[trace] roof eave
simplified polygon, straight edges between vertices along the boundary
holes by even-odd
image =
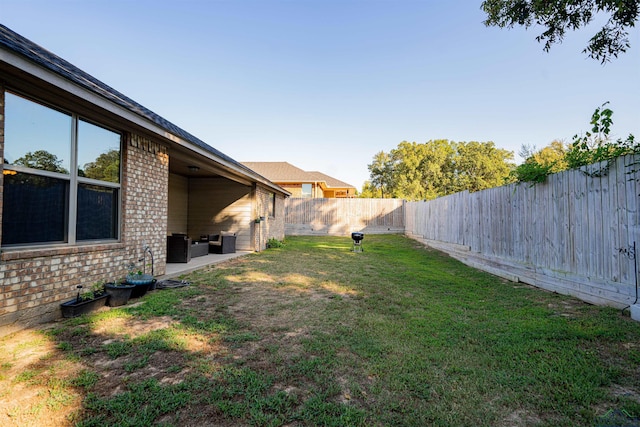
[[[47,83],[111,113],[165,140],[189,150],[217,163],[221,167],[233,175],[240,177],[247,177],[285,195],[290,196],[291,194],[277,185],[252,171],[239,166],[203,148],[180,137],[147,118],[128,109],[50,70],[35,62],[9,50],[5,46],[0,46],[0,60],[11,66]]]

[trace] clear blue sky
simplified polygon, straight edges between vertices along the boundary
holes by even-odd
[[[564,43],[545,53],[534,38],[541,30],[486,28],[479,0],[406,1],[324,0],[222,0],[129,0],[0,0],[0,23],[67,60],[238,161],[286,161],[306,170],[318,170],[360,188],[368,176],[367,165],[378,151],[390,151],[402,140],[422,142],[437,138],[458,141],[493,141],[497,146],[517,153],[523,143],[543,147],[555,139],[570,141],[573,135],[588,130],[591,112],[607,100],[614,112],[614,137],[640,136],[640,28],[633,30],[631,51],[604,66],[581,53],[593,30],[567,33]]]

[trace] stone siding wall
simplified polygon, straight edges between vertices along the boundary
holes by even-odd
[[[254,233],[255,250],[262,250],[266,248],[267,241],[271,238],[275,238],[279,240],[283,240],[285,236],[284,230],[285,204],[283,196],[276,194],[274,217],[269,215],[273,192],[261,187],[256,187],[256,198],[257,214],[265,219],[259,223],[254,223],[255,228]]]
[[[269,237],[273,237],[279,240],[284,240],[285,236],[285,200],[284,196],[276,194],[275,207],[275,216],[272,220],[270,224]]]
[[[163,145],[137,135],[131,135],[125,152],[127,168],[125,168],[123,176],[124,199],[123,220],[123,239],[130,253],[131,261],[136,262],[143,254],[143,247],[148,246],[154,255],[154,275],[164,274],[166,265],[166,245],[168,206],[168,193],[169,159],[167,148]],[[141,270],[142,264],[138,262],[138,266]],[[148,255],[146,264],[150,263]],[[148,273],[151,267],[147,266]]]
[[[1,255],[0,276],[3,282],[0,291],[0,336],[7,333],[60,317],[59,304],[75,296],[77,284],[87,286],[122,272],[120,267],[125,261],[124,245],[119,243],[105,245],[74,247],[46,250],[25,250],[6,252]]]
[[[126,264],[141,257],[143,244],[149,245],[154,254],[156,276],[165,272],[166,247],[165,238],[166,233],[168,160],[166,147],[135,135],[125,137],[123,145],[123,163],[121,241],[112,243],[54,247],[3,250],[0,257],[0,336],[40,323],[61,317],[59,304],[75,296],[77,285],[89,286],[97,282],[123,277],[126,273]],[[3,140],[0,140],[0,154],[4,147]],[[0,136],[4,128],[0,120]],[[3,183],[0,177],[0,190]]]

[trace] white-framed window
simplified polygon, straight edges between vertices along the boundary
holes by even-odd
[[[84,119],[76,114],[63,111],[11,92],[5,92],[4,188],[2,222],[2,246],[14,246],[61,243],[72,244],[85,241],[106,240],[117,240],[119,236],[119,223],[121,191],[120,167],[121,159],[121,134]]]
[[[306,198],[311,198],[312,196],[312,184],[310,183],[303,183],[302,186],[301,197]]]

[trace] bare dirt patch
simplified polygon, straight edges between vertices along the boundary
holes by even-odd
[[[69,418],[82,401],[82,394],[72,389],[65,388],[55,382],[72,375],[80,369],[80,364],[69,361],[60,355],[54,343],[47,339],[38,331],[24,330],[0,340],[0,426],[62,426],[70,424]]]
[[[192,310],[199,319],[210,319],[222,315],[232,318],[240,325],[238,341],[226,342],[196,333],[174,331],[173,337],[180,345],[180,351],[154,351],[144,366],[133,370],[129,367],[137,362],[135,354],[112,356],[105,349],[111,346],[144,337],[154,332],[171,330],[177,321],[167,315],[145,319],[131,316],[107,317],[88,324],[66,326],[53,338],[38,330],[21,331],[0,340],[0,426],[58,426],[73,425],[74,421],[82,417],[84,392],[81,388],[68,385],[83,371],[98,373],[98,381],[90,390],[98,396],[114,396],[124,392],[128,384],[143,379],[155,378],[162,384],[178,384],[195,371],[194,356],[214,366],[221,364],[227,358],[246,361],[247,365],[260,369],[269,369],[263,353],[271,346],[283,346],[287,348],[286,359],[295,358],[303,352],[302,340],[309,338],[310,326],[318,321],[319,307],[328,303],[337,296],[349,297],[350,291],[330,283],[319,287],[312,284],[307,275],[292,275],[278,278],[274,286],[274,279],[269,275],[254,276],[242,274],[228,276],[234,285],[223,290],[202,286],[197,296],[180,301],[181,308]],[[237,421],[228,423],[212,408],[196,413],[186,413],[179,417],[183,426],[238,425]],[[299,395],[305,394],[304,384],[283,384],[274,386]],[[64,381],[64,397],[52,398],[52,381]],[[65,323],[61,321],[42,327],[45,331],[59,328]],[[242,260],[228,263],[230,269],[242,267]],[[70,362],[69,354],[79,352],[82,356]],[[245,341],[241,331],[252,331]],[[344,399],[349,400],[349,392],[344,392]]]

